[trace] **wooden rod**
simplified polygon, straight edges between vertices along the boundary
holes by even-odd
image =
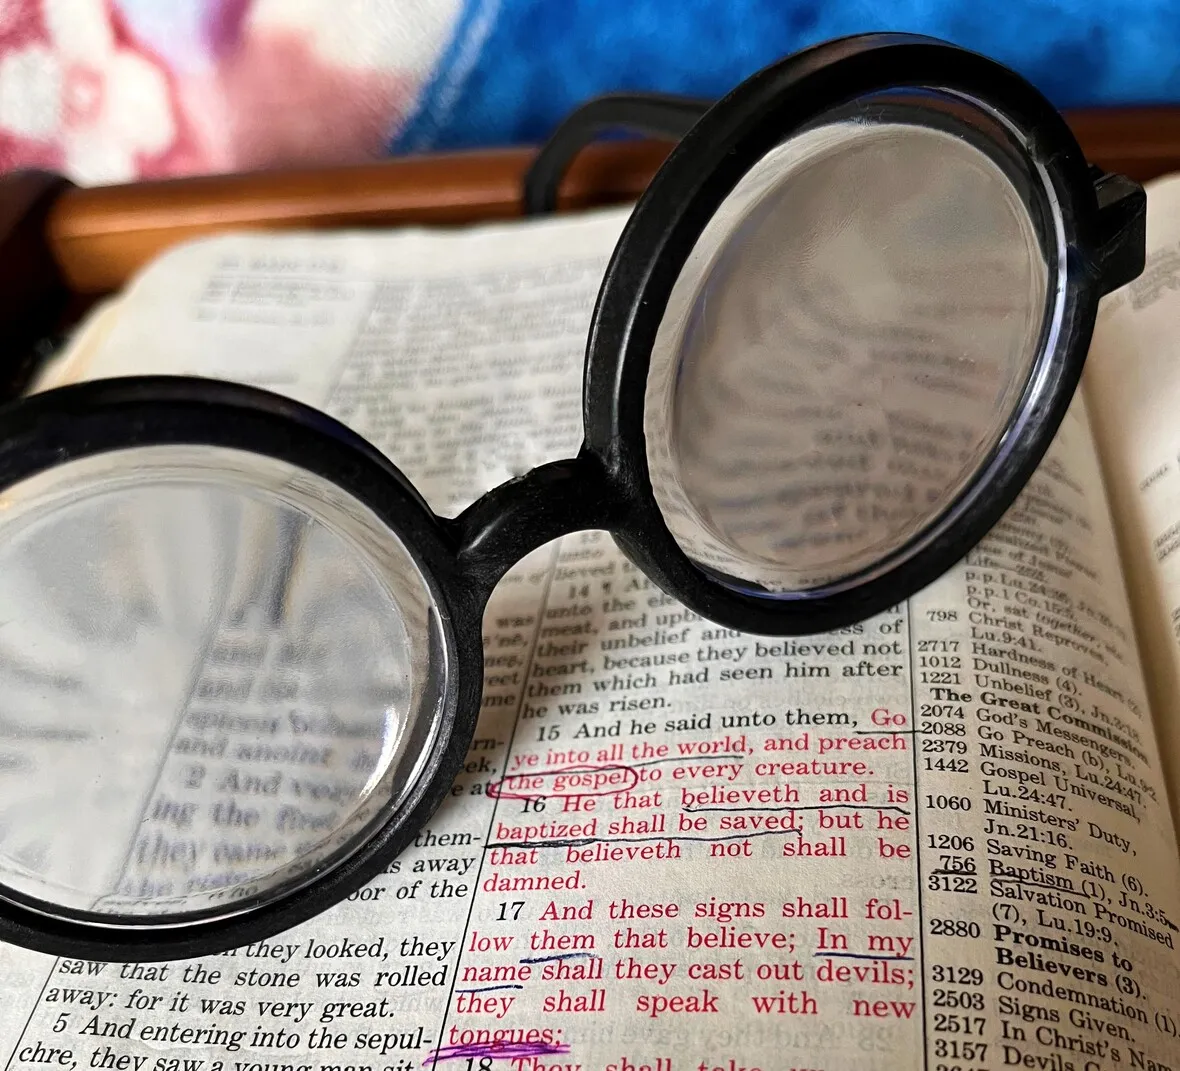
[[[98,295],[119,289],[135,272],[168,247],[187,239],[234,230],[340,229],[408,224],[441,225],[510,218],[520,215],[520,182],[533,154],[531,148],[403,158],[354,167],[276,171],[149,182],[120,186],[66,189],[56,199],[47,219],[47,241],[67,287],[78,294]],[[1180,168],[1180,107],[1101,109],[1066,113],[1090,161],[1143,181]],[[612,142],[591,146],[577,158],[561,192],[560,208],[568,210],[629,201],[637,198],[671,147],[666,142]]]
[[[48,219],[48,241],[68,287],[78,293],[97,294],[116,290],[141,267],[169,246],[187,239],[233,230],[341,229],[408,224],[455,224],[519,217],[521,180],[533,155],[530,149],[395,159],[377,164],[329,169],[279,171],[150,182],[110,187],[72,188],[60,195]],[[628,201],[637,198],[671,146],[653,141],[591,146],[578,157],[562,190],[561,207],[567,210]]]

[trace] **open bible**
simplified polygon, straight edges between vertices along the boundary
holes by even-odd
[[[1171,800],[1180,798],[1180,369],[1180,179],[1150,188],[1148,266],[1141,279],[1106,300],[1083,386],[1046,460],[1004,520],[956,568],[902,605],[837,633],[774,640],[715,627],[664,595],[598,531],[565,538],[532,554],[503,580],[486,613],[483,711],[464,771],[432,822],[383,876],[326,914],[278,937],[204,960],[104,965],[0,948],[0,1052],[9,1068],[67,1067],[154,1071],[455,1068],[459,1071],[755,1071],[874,1069],[1100,1071],[1180,1067],[1180,855]],[[612,211],[464,231],[221,237],[175,247],[90,318],[37,385],[149,372],[212,376],[261,386],[324,408],[380,447],[445,515],[512,475],[577,450],[582,355],[593,299],[626,213]],[[216,815],[186,805],[180,789],[149,799],[123,853],[128,887],[161,871],[185,890],[215,886],[229,850],[260,850],[319,754],[284,737],[299,717],[299,689],[284,690],[272,748],[249,753],[255,778],[238,777],[248,725],[211,689],[174,734],[171,747],[225,787]],[[237,673],[248,692],[263,667],[229,654],[218,679]],[[51,800],[63,823],[89,800]]]

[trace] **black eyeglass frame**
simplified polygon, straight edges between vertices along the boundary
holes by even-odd
[[[480,708],[483,675],[481,627],[484,607],[501,577],[530,551],[578,530],[606,530],[651,579],[698,614],[726,627],[775,636],[816,633],[859,621],[903,600],[948,570],[998,521],[1037,467],[1066,411],[1081,373],[1100,296],[1136,277],[1143,268],[1145,194],[1135,183],[1090,169],[1064,120],[1030,84],[993,61],[931,39],[885,34],[838,40],[797,54],[752,77],[694,121],[635,207],[606,270],[589,332],[583,386],[584,442],[577,457],[551,462],[489,491],[456,518],[437,517],[394,464],[357,434],[317,410],[253,387],[188,377],[133,377],[76,384],[24,399],[0,410],[0,493],[56,465],[110,451],[156,445],[205,445],[243,450],[288,462],[335,483],[374,511],[404,542],[429,582],[452,659],[447,709],[436,747],[416,785],[377,833],[311,883],[246,912],[221,918],[110,916],[65,911],[0,886],[0,939],[62,956],[129,961],[189,958],[255,942],[309,919],[368,883],[405,849],[449,793],[466,757]],[[1044,371],[1050,378],[1023,419],[1018,442],[1007,444],[1007,461],[955,516],[955,524],[915,555],[857,587],[814,598],[787,600],[733,590],[692,564],[670,534],[651,490],[644,439],[644,401],[651,348],[672,286],[707,222],[745,173],[766,153],[835,106],[870,93],[907,87],[934,87],[986,102],[1024,132],[1059,194],[1071,285],[1076,289],[1067,331]],[[551,185],[580,144],[618,114],[617,99],[580,126],[576,112],[539,183]],[[700,110],[700,101],[671,108],[679,125]]]

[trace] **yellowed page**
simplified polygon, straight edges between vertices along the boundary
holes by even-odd
[[[1172,799],[1173,815],[1180,817],[1180,552],[1180,333],[1180,180],[1180,176],[1160,180],[1148,186],[1147,266],[1139,279],[1103,301],[1084,380],[1125,567],[1147,681]]]
[[[29,388],[30,393],[44,390],[78,381],[87,377],[88,365],[102,342],[112,329],[117,319],[120,301],[117,296],[98,304],[74,330],[63,346],[38,369]]]

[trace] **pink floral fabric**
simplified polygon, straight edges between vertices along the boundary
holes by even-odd
[[[277,165],[343,163],[381,157],[407,116],[451,36],[462,0],[0,0],[0,168],[45,167],[87,184],[122,182],[141,178],[262,168]]]

